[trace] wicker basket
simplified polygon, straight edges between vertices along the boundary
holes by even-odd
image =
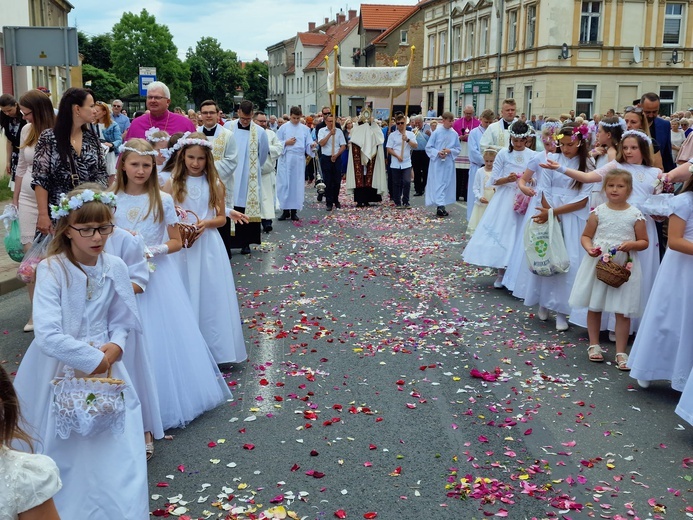
[[[606,262],[599,260],[596,266],[596,273],[599,280],[612,287],[617,288],[629,280],[631,273],[626,267],[613,261]]]
[[[76,377],[73,368],[65,366],[65,377],[52,380],[54,386],[53,407],[55,418],[56,436],[66,440],[73,432],[84,437],[94,435],[110,430],[114,435],[124,432],[125,410],[124,390],[127,386],[124,380],[111,377],[111,370],[110,366],[106,377]]]
[[[184,210],[184,214],[192,214],[196,220],[195,225],[187,222],[178,222],[177,225],[181,236],[183,248],[188,248],[192,247],[198,236],[198,232],[197,225],[200,221],[198,215],[194,212],[190,210]]]

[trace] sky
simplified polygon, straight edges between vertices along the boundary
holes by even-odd
[[[195,47],[196,42],[203,37],[215,37],[224,49],[235,51],[240,61],[267,60],[266,48],[308,29],[308,23],[314,21],[319,25],[327,17],[333,20],[340,9],[346,14],[349,9],[360,10],[360,4],[315,0],[250,0],[242,2],[237,0],[218,1],[212,0],[152,0],[144,3],[139,0],[120,0],[103,3],[93,0],[69,0],[75,8],[69,16],[69,24],[91,36],[110,32],[114,24],[118,22],[124,12],[140,13],[143,7],[156,17],[157,23],[168,26],[182,60],[189,47]],[[374,0],[370,3],[396,5],[415,5],[416,0]]]

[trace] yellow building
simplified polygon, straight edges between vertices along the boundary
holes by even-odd
[[[463,105],[474,104],[479,112],[485,108],[497,109],[503,98],[515,98],[519,113],[555,115],[573,110],[587,114],[604,113],[611,108],[621,111],[643,93],[653,91],[661,96],[663,114],[693,106],[693,73],[690,69],[693,58],[693,31],[688,23],[693,1],[631,0],[444,0],[431,2],[425,9],[425,41],[423,77],[423,102],[440,113],[446,109],[460,115]]]

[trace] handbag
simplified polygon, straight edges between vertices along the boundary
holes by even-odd
[[[4,238],[4,244],[6,252],[11,259],[16,262],[21,262],[24,257],[24,251],[22,246],[20,229],[18,220],[13,220],[10,226],[9,233]]]
[[[540,224],[531,219],[525,227],[524,238],[525,253],[529,268],[532,273],[539,276],[550,276],[568,272],[570,265],[570,261],[558,220],[553,214],[553,209],[549,209],[547,222]]]
[[[77,377],[72,367],[64,366],[65,377],[59,377],[52,380],[53,388],[53,399],[52,408],[55,415],[55,434],[62,439],[68,439],[73,432],[84,437],[95,435],[109,430],[114,434],[122,434],[124,430],[126,409],[124,395],[124,391],[127,387],[125,381],[111,377],[111,367],[109,367],[106,377]]]

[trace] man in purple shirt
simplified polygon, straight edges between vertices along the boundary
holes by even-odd
[[[190,119],[182,115],[171,112],[168,109],[170,102],[170,90],[164,83],[156,81],[149,84],[147,88],[147,95],[146,100],[148,112],[141,116],[133,120],[127,134],[127,139],[136,138],[141,138],[146,139],[145,133],[151,128],[157,128],[161,131],[164,131],[171,135],[178,132],[195,132],[196,128]]]
[[[464,107],[463,116],[454,122],[452,128],[456,131],[459,136],[461,151],[456,160],[456,197],[458,201],[461,198],[467,200],[470,164],[468,150],[468,141],[469,135],[472,130],[480,125],[480,121],[475,116],[475,109],[473,105],[468,105]]]

